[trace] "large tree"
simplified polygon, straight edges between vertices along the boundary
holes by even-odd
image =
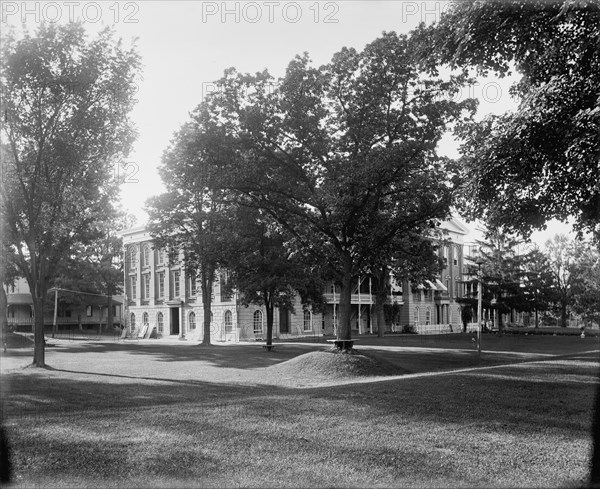
[[[483,306],[487,309],[497,311],[499,333],[504,330],[503,315],[508,314],[513,310],[522,312],[530,309],[525,289],[523,283],[525,264],[527,260],[523,241],[500,229],[495,230],[487,230],[485,241],[479,241],[479,252],[478,257],[481,261],[481,274]],[[472,299],[468,304],[473,305]]]
[[[600,252],[592,247],[583,245],[576,249],[575,262],[573,269],[573,310],[577,313],[582,315],[584,321],[594,321],[600,324]]]
[[[74,247],[91,242],[103,234],[102,222],[115,216],[113,204],[117,197],[117,183],[113,177],[114,161],[128,153],[136,136],[128,115],[134,104],[135,78],[139,73],[140,60],[135,48],[125,48],[110,29],[102,30],[94,39],[89,40],[81,24],[70,23],[66,25],[41,24],[33,36],[26,33],[20,38],[11,31],[3,37],[0,60],[1,112],[3,119],[2,143],[8,150],[3,162],[3,179],[0,205],[7,224],[1,239],[18,254],[17,269],[28,282],[31,292],[35,317],[34,340],[34,366],[45,366],[43,308],[48,285],[56,275],[61,263],[72,254]]]
[[[453,101],[452,97],[466,80],[462,75],[443,80],[419,72],[408,38],[394,33],[385,33],[360,51],[345,47],[326,65],[315,69],[306,55],[297,57],[290,63],[284,78],[276,81],[265,72],[246,76],[231,70],[218,82],[223,89],[196,110],[193,116],[201,129],[203,145],[221,165],[221,170],[227,177],[228,186],[268,212],[294,239],[298,248],[303,248],[327,268],[331,277],[341,288],[340,296],[338,340],[351,340],[351,291],[354,278],[368,272],[390,248],[388,244],[404,233],[434,226],[448,216],[451,201],[450,162],[437,154],[437,144],[449,124],[469,114],[475,108],[472,100]]]
[[[535,246],[524,256],[522,278],[522,285],[524,292],[524,296],[525,310],[534,313],[534,324],[537,329],[539,326],[539,313],[547,311],[551,307],[555,294],[554,282],[553,277],[548,261],[548,257],[540,250]]]
[[[56,278],[52,282],[52,287],[59,289],[57,297],[63,304],[67,304],[78,312],[79,324],[81,329],[84,307],[92,303],[107,307],[107,319],[106,328],[110,330],[113,324],[112,303],[112,297],[123,290],[122,238],[116,236],[116,231],[122,230],[129,220],[124,215],[119,221],[113,220],[109,222],[100,223],[98,228],[104,232],[91,243],[73,246],[71,255],[64,260],[58,270]],[[53,310],[55,305],[53,300],[45,306]],[[89,299],[104,295],[104,299]],[[52,337],[57,331],[53,330]]]
[[[442,232],[438,229],[433,229],[424,222],[422,226],[411,226],[398,234],[395,239],[388,243],[390,250],[374,257],[372,261],[372,282],[375,299],[374,309],[374,316],[378,337],[383,337],[385,332],[385,307],[390,298],[392,277],[397,283],[405,283],[422,284],[427,280],[432,280],[440,272],[442,264],[437,253],[439,244],[442,240]]]
[[[521,77],[510,92],[520,103],[516,111],[484,118],[481,122],[465,124],[458,133],[463,140],[462,149],[465,179],[463,209],[468,217],[483,219],[489,227],[499,225],[526,234],[537,228],[543,228],[548,219],[574,217],[578,228],[595,231],[600,239],[600,102],[600,3],[596,0],[570,1],[522,0],[467,0],[452,3],[438,24],[429,27],[421,26],[420,33],[433,70],[440,62],[455,67],[475,66],[480,74],[495,73],[501,77],[514,71]]]
[[[231,225],[235,230],[229,245],[225,263],[230,274],[230,286],[237,290],[244,305],[255,304],[264,306],[267,318],[266,343],[268,349],[272,344],[275,306],[293,312],[295,300],[298,295],[303,306],[317,312],[322,307],[324,283],[319,272],[302,251],[289,246],[285,235],[264,211],[243,205],[238,207]]]
[[[552,275],[553,280],[555,309],[560,315],[560,323],[562,327],[566,327],[570,311],[575,310],[587,316],[598,302],[595,292],[598,288],[594,274],[597,273],[597,254],[589,243],[570,239],[566,235],[558,234],[553,239],[546,241],[545,250],[548,262],[548,269]]]
[[[149,216],[148,228],[156,248],[169,251],[169,260],[172,264],[181,263],[185,266],[186,275],[200,278],[203,309],[203,346],[211,345],[211,317],[212,291],[218,269],[223,266],[228,248],[233,207],[225,192],[218,188],[220,174],[197,140],[198,128],[193,121],[185,123],[175,135],[171,144],[164,154],[159,172],[166,187],[166,192],[158,196],[148,199],[146,206]]]

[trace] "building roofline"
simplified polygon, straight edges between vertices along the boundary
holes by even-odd
[[[147,230],[145,225],[140,225],[142,226],[136,226],[126,229],[117,232],[117,236],[122,237],[135,234],[142,232],[146,232],[146,230]]]

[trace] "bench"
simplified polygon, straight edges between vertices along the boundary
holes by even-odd
[[[351,350],[355,341],[359,341],[357,339],[345,340],[339,340],[336,339],[332,340],[326,340],[328,341],[326,342],[333,343],[336,348],[340,351],[345,350]]]

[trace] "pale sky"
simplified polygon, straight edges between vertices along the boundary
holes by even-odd
[[[156,169],[173,133],[187,120],[189,112],[201,102],[204,94],[213,87],[210,83],[221,77],[225,69],[233,66],[239,71],[252,73],[266,69],[274,76],[282,76],[290,59],[306,51],[316,65],[328,62],[333,54],[345,46],[361,49],[384,31],[408,32],[421,21],[430,22],[437,20],[449,3],[441,1],[358,0],[328,1],[186,1],[144,0],[140,1],[109,1],[105,2],[69,1],[35,2],[5,1],[1,3],[1,26],[26,24],[32,28],[40,21],[61,22],[82,19],[91,33],[106,25],[114,26],[118,35],[128,44],[134,36],[143,61],[143,78],[138,82],[137,104],[132,114],[139,136],[126,169],[127,182],[122,186],[121,201],[124,209],[137,217],[139,225],[147,221],[143,206],[148,197],[161,193],[162,185]],[[488,113],[500,113],[514,108],[515,104],[508,94],[509,80],[499,80],[492,77],[465,91],[464,96],[480,99],[479,118]],[[557,232],[568,232],[570,227],[551,222],[549,231],[533,235],[540,244]],[[456,144],[449,138],[444,138],[439,153],[456,156]]]

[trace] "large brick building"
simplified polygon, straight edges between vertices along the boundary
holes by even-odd
[[[130,329],[147,325],[148,334],[155,328],[158,337],[177,337],[201,341],[203,337],[203,310],[200,286],[193,277],[188,276],[182,262],[170,265],[165,252],[154,248],[149,234],[143,226],[120,232],[124,247],[125,319]],[[456,331],[460,323],[460,307],[455,300],[462,295],[461,275],[463,268],[463,239],[468,231],[458,220],[452,219],[441,226],[446,232],[446,238],[438,251],[445,260],[445,268],[437,279],[423,284],[393,284],[390,300],[398,313],[386,325],[387,331],[400,331],[407,325],[420,332],[435,331],[440,333],[445,325],[449,332],[451,323]],[[266,313],[263,307],[253,305],[246,307],[241,304],[237,293],[230,294],[220,285],[226,282],[226,271],[221,271],[212,287],[211,341],[234,341],[263,338],[266,331]],[[316,336],[336,334],[340,289],[330,284],[324,292],[327,303],[322,313],[315,313],[302,307],[297,297],[293,312],[282,309],[275,311],[273,337],[300,336]],[[373,332],[372,318],[374,297],[369,277],[357,277],[351,299],[352,306],[351,321],[354,335]]]

